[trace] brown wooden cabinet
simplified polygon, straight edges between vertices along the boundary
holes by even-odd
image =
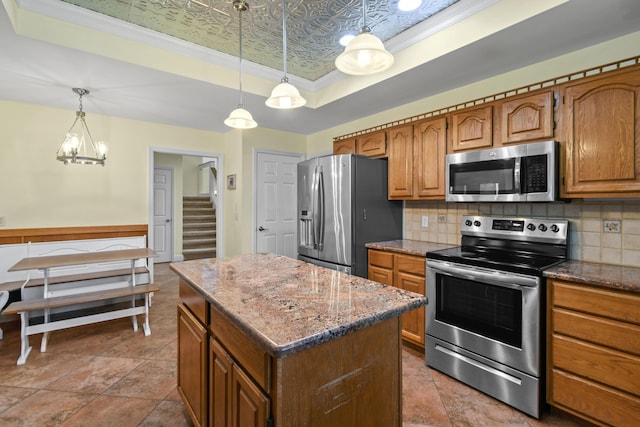
[[[493,105],[485,105],[481,107],[473,107],[461,110],[451,113],[451,129],[449,135],[449,147],[448,152],[452,153],[462,151],[492,148],[493,144]]]
[[[388,199],[411,199],[413,195],[413,169],[414,165],[413,156],[413,125],[404,125],[387,130],[389,143],[388,146]]]
[[[387,134],[385,130],[367,133],[356,138],[356,153],[371,157],[387,157]]]
[[[177,366],[178,370],[177,389],[193,422],[197,426],[208,426],[207,412],[207,330],[201,323],[183,303],[178,303],[178,351]]]
[[[640,425],[640,336],[640,295],[560,280],[548,280],[549,319],[547,399],[550,404],[599,425],[632,426]]]
[[[563,191],[565,197],[607,197],[640,196],[640,69],[636,68],[608,73],[562,86],[561,92],[563,96],[562,111],[562,122],[563,138],[566,154]]]
[[[363,134],[357,137],[352,137],[333,142],[333,154],[350,154],[352,153],[364,155],[370,157],[387,157],[387,136],[386,131],[382,130],[383,131],[376,131]]]
[[[356,138],[355,137],[351,138],[348,138],[336,141],[333,142],[333,154],[347,154],[356,153]]]
[[[413,199],[445,200],[446,180],[445,174],[447,123],[446,117],[442,116],[423,120],[414,124],[413,157]]]
[[[424,295],[426,290],[425,286],[426,258],[420,256],[395,253],[377,250],[368,249],[368,279]],[[403,339],[424,349],[425,341],[425,308],[421,308],[401,315],[402,333]]]
[[[498,142],[503,145],[554,138],[554,90],[548,90],[542,92],[510,97],[500,102],[496,106],[494,133]]]

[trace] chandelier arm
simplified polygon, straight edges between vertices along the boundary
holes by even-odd
[[[96,158],[99,153],[98,147],[97,146],[94,141],[84,118],[83,117],[79,120],[81,120],[81,125],[87,136],[96,154]]]
[[[80,117],[80,114],[77,114],[80,112],[77,112],[76,117],[69,129],[68,128],[67,134],[69,134],[76,124]],[[63,142],[64,144],[64,141]]]

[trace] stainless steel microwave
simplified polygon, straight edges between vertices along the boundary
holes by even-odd
[[[446,155],[446,201],[463,202],[535,202],[556,201],[558,194],[558,173],[557,160],[558,144],[554,141],[545,141],[490,149],[451,154]]]

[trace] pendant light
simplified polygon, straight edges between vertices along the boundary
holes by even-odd
[[[367,75],[381,72],[391,67],[394,61],[393,55],[386,51],[381,40],[372,34],[371,35],[370,29],[366,24],[366,0],[363,0],[363,26],[359,35],[349,42],[343,53],[339,55],[335,62],[336,67],[341,71],[347,74],[354,75]]]
[[[244,0],[233,0],[233,7],[239,12],[239,91],[240,97],[238,107],[230,113],[229,117],[224,122],[227,126],[238,129],[248,129],[257,127],[257,123],[253,119],[252,115],[248,111],[244,109],[242,94],[242,12],[248,10],[249,6]]]
[[[58,150],[56,158],[65,164],[98,164],[104,166],[106,158],[106,146],[104,142],[94,142],[85,120],[85,115],[82,104],[82,96],[90,94],[89,90],[81,88],[72,88],[73,92],[79,95],[79,109],[76,113],[76,119],[68,130],[64,139]],[[79,129],[75,126],[78,125]]]
[[[306,100],[301,96],[297,88],[288,82],[287,71],[287,44],[286,21],[286,0],[282,0],[283,42],[284,75],[280,83],[273,90],[270,97],[266,101],[266,105],[269,107],[279,109],[291,109],[300,107],[306,104]]]

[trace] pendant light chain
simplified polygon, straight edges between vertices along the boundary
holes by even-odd
[[[282,7],[283,19],[282,23],[283,27],[283,45],[284,65],[284,73],[283,82],[288,82],[287,71],[287,40],[286,17],[286,0],[282,0],[283,9]]]
[[[367,25],[367,1],[365,0],[363,0],[363,23],[362,32],[369,32],[370,30]]]
[[[240,94],[239,107],[243,109],[243,90],[242,83],[243,63],[243,59],[242,36],[242,14],[243,8],[238,9],[239,17],[239,86]]]

